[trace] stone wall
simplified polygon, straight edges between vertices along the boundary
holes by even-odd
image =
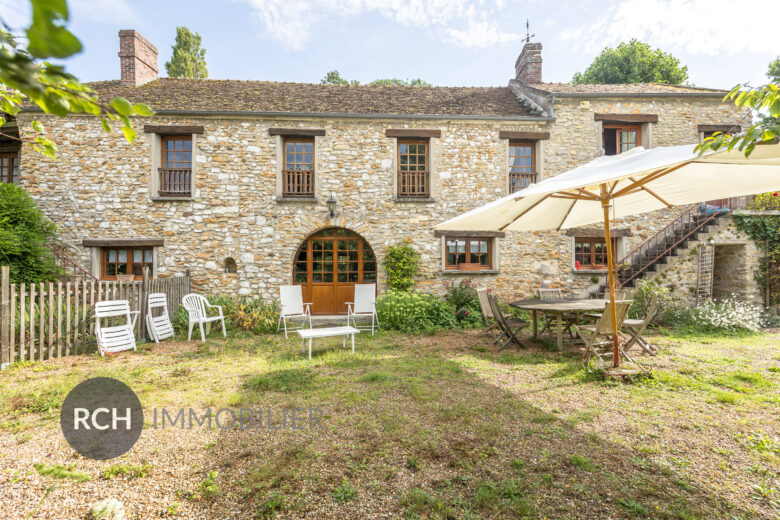
[[[65,121],[41,116],[51,137],[60,145],[57,162],[39,156],[26,144],[22,152],[22,186],[31,192],[44,211],[58,224],[63,239],[79,246],[83,238],[165,238],[165,245],[157,250],[158,276],[169,276],[190,269],[197,291],[257,295],[268,300],[276,298],[279,284],[290,283],[293,257],[301,242],[314,231],[335,224],[358,232],[369,242],[381,263],[386,247],[408,238],[423,257],[419,289],[441,293],[446,282],[468,277],[496,288],[502,298],[529,297],[544,279],[578,294],[590,286],[592,274],[573,273],[572,239],[562,233],[510,233],[498,242],[500,272],[477,275],[442,273],[442,239],[433,236],[433,225],[507,194],[507,141],[498,138],[498,130],[549,131],[552,139],[539,143],[542,177],[558,174],[597,156],[599,130],[592,113],[639,111],[659,114],[659,123],[652,128],[652,146],[697,142],[696,124],[734,122],[734,112],[712,100],[662,99],[625,104],[590,101],[587,109],[577,100],[558,101],[554,123],[456,120],[428,120],[405,124],[396,120],[347,119],[195,118],[156,117],[135,124],[204,125],[205,132],[194,140],[195,191],[191,201],[157,201],[152,198],[152,152],[154,135],[141,133],[134,144],[126,143],[118,133],[104,134],[97,119],[70,117]],[[326,136],[316,138],[317,202],[284,202],[277,197],[278,137],[269,135],[268,128],[282,126],[326,129]],[[394,201],[396,139],[385,137],[385,129],[405,127],[441,129],[441,138],[431,138],[433,200],[424,202]],[[631,226],[634,236],[624,239],[626,251],[665,225],[674,212],[667,211],[631,217],[617,227]],[[335,217],[330,219],[324,202],[332,193],[338,201]],[[237,273],[224,273],[223,262],[228,256],[237,260]],[[87,247],[79,261],[89,266],[93,256]],[[384,271],[379,269],[380,290],[384,289]],[[29,123],[30,114],[19,116],[22,124]]]

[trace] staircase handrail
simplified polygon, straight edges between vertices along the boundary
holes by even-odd
[[[98,281],[98,279],[85,269],[60,252],[54,245],[50,244],[44,244],[44,246],[54,253],[55,258],[62,262],[69,265],[71,269],[79,272],[86,279],[91,279],[91,281]],[[53,244],[58,245],[63,245],[68,246],[68,244],[55,241]]]
[[[619,280],[617,285],[621,287],[636,277],[686,239],[717,217],[739,207],[744,207],[750,197],[736,197],[735,198],[723,199],[701,202],[690,205],[681,212],[666,226],[631,250],[618,261],[618,266],[628,263],[633,266],[632,258],[641,254],[643,250],[649,251],[654,248],[655,256],[649,255],[650,259],[644,263],[639,255],[639,267],[635,270],[631,267],[632,273],[627,278]],[[675,238],[674,230],[679,226],[682,230],[684,222],[696,222],[695,226],[683,233],[681,237]],[[668,246],[666,242],[670,228],[672,232],[672,243]],[[659,253],[658,244],[663,236],[664,242],[664,248]],[[704,211],[702,216],[700,209],[704,204]],[[710,211],[709,207],[716,208]]]

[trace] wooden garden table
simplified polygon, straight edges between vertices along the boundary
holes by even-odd
[[[533,329],[533,338],[536,339],[538,335],[538,319],[539,313],[556,315],[557,326],[556,329],[556,338],[558,347],[562,349],[563,343],[563,315],[571,313],[576,314],[578,318],[583,313],[598,312],[602,312],[609,301],[605,299],[549,300],[530,299],[532,300],[521,300],[509,303],[516,308],[531,311],[532,315]]]

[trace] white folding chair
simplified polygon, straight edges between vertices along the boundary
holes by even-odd
[[[110,300],[110,301],[95,302],[93,318],[97,321],[95,326],[98,348],[101,355],[127,350],[137,350],[134,329],[139,311],[131,311],[128,300]],[[104,326],[101,321],[108,318],[111,322],[124,321],[121,325],[110,325]]]
[[[174,336],[174,330],[168,312],[167,297],[165,293],[152,293],[148,295],[146,320],[147,330],[151,339],[158,343],[163,340]],[[153,315],[157,309],[162,310],[158,316]]]
[[[284,285],[280,287],[280,297],[281,307],[279,319],[277,326],[277,332],[283,322],[284,326],[285,338],[287,338],[288,327],[287,324],[287,319],[301,318],[303,321],[299,327],[291,328],[288,330],[297,330],[305,327],[306,321],[308,318],[309,328],[312,329],[310,307],[312,303],[304,303],[302,296],[302,287],[299,285]]]
[[[360,330],[370,330],[373,337],[375,326],[379,329],[379,322],[375,304],[376,296],[376,284],[355,284],[354,289],[354,302],[346,302],[348,309],[348,314],[347,325]],[[366,325],[358,326],[356,318],[371,318],[371,326]]]
[[[201,336],[201,340],[205,342],[205,337],[203,325],[216,321],[221,321],[222,327],[223,337],[226,337],[226,332],[222,307],[209,304],[205,297],[193,293],[183,296],[182,303],[189,315],[188,332],[188,341],[190,340],[193,327],[197,323],[199,327]],[[208,316],[207,308],[213,308],[218,310],[218,315],[214,316]]]

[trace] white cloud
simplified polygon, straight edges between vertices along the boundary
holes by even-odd
[[[582,31],[578,28],[563,29],[558,35],[565,40],[571,40],[575,49],[595,53],[606,47],[634,38],[647,42],[666,51],[703,55],[733,54],[743,52],[765,52],[761,36],[767,37],[776,33],[777,18],[780,13],[780,4],[769,2],[765,5],[774,9],[775,13],[740,8],[730,0],[624,0],[609,10],[591,26]]]
[[[302,50],[310,40],[313,28],[318,24],[325,23],[328,17],[358,17],[364,14],[376,14],[406,27],[417,28],[432,32],[451,44],[463,47],[489,47],[518,39],[521,35],[502,31],[496,19],[497,11],[504,7],[504,2],[499,0],[495,7],[487,4],[484,0],[251,0],[243,0],[249,5],[269,36],[284,46],[296,50]]]

